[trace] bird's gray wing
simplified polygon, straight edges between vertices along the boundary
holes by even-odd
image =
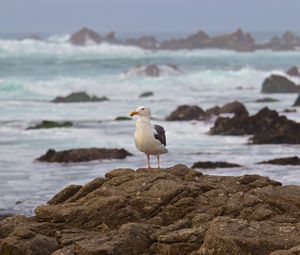
[[[155,139],[157,139],[162,144],[165,146],[166,146],[166,140],[165,131],[163,127],[159,125],[154,125],[154,135]]]

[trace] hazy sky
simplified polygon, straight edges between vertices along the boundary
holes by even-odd
[[[202,29],[206,31],[233,31],[239,26],[248,31],[281,31],[289,29],[293,31],[300,31],[300,0],[0,0],[0,32],[47,32],[54,33],[71,32],[85,25],[101,32],[113,30],[117,32],[167,32],[184,32]]]

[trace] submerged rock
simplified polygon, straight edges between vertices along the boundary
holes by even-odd
[[[154,95],[155,94],[151,91],[145,91],[147,92],[143,92],[143,93],[138,96],[140,97],[150,97]]]
[[[230,168],[241,167],[240,165],[233,163],[224,162],[220,161],[213,162],[209,161],[200,161],[193,164],[192,168],[207,169],[224,168]]]
[[[264,102],[270,103],[275,102],[279,102],[279,100],[274,98],[267,97],[265,98],[261,98],[256,100],[255,102],[262,103],[266,103]]]
[[[38,254],[49,255],[56,250],[56,255],[61,254],[77,255],[104,254],[126,255],[155,254],[159,255],[172,254],[187,255],[191,254],[232,255],[251,254],[268,255],[273,251],[294,249],[300,242],[300,187],[295,185],[281,186],[280,183],[258,175],[246,175],[237,177],[204,175],[183,165],[178,165],[165,169],[140,169],[136,170],[125,168],[112,170],[106,174],[105,178],[97,178],[83,186],[75,185],[65,188],[46,204],[40,206],[35,209],[35,217],[15,216],[0,222],[0,254]],[[37,253],[40,249],[44,253]]]
[[[27,130],[34,129],[39,129],[56,128],[65,128],[72,127],[73,125],[73,123],[69,121],[60,122],[44,120],[42,122],[37,124],[38,125],[28,127]]]
[[[271,76],[265,79],[262,85],[262,89],[261,92],[264,93],[299,93],[300,91],[300,86],[296,85],[296,84],[285,77],[278,75],[271,75]]]
[[[124,149],[117,149],[95,148],[90,148],[88,149],[75,149],[60,151],[56,151],[52,149],[49,149],[45,154],[38,158],[36,159],[39,161],[50,162],[48,163],[56,162],[63,163],[78,162],[82,162],[95,160],[112,159],[123,159],[127,157],[133,155]]]
[[[93,95],[91,96],[89,95],[85,92],[75,92],[70,94],[65,97],[59,96],[52,100],[52,102],[57,103],[64,103],[83,102],[98,102],[106,101],[110,100],[106,97],[98,97]]]
[[[294,66],[292,67],[286,71],[287,74],[291,76],[300,77],[300,73],[298,67],[296,66]]]
[[[211,128],[210,133],[212,135],[255,135],[251,138],[251,142],[255,144],[300,144],[300,124],[288,119],[284,116],[279,116],[278,112],[268,109],[266,106],[253,116],[243,115],[240,116],[236,115],[232,118],[224,117],[219,117],[216,121],[214,127]]]
[[[278,158],[266,161],[259,162],[259,164],[267,164],[284,165],[300,165],[300,158],[299,158],[296,156],[293,157],[279,158]]]
[[[84,27],[78,31],[72,34],[69,40],[70,43],[74,45],[83,46],[91,44],[97,44],[101,43],[103,39],[101,37],[99,34],[92,30]]]
[[[201,108],[196,105],[180,105],[182,106],[178,106],[176,110],[172,112],[169,116],[166,117],[166,120],[171,121],[180,121],[195,120],[199,120],[205,117],[205,113]]]
[[[155,77],[167,76],[178,75],[182,73],[182,72],[177,66],[172,64],[160,65],[151,64],[147,66],[142,66],[138,65],[132,68],[125,72],[125,75],[130,76],[136,76]]]

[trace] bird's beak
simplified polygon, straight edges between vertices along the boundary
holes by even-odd
[[[130,113],[130,115],[131,117],[138,114],[138,112],[134,111]]]

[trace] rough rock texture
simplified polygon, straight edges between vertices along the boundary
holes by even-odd
[[[284,116],[279,116],[278,112],[268,109],[266,106],[253,116],[243,115],[240,116],[236,115],[232,118],[224,117],[219,117],[216,121],[214,127],[211,128],[210,133],[212,135],[255,135],[251,138],[251,142],[255,144],[300,144],[300,124],[288,119]]]
[[[97,178],[83,186],[74,185],[63,190],[47,203],[36,208],[34,217],[17,216],[8,218],[0,222],[0,240],[2,244],[0,253],[4,255],[24,254],[63,255],[96,255],[100,254],[129,255],[168,255],[172,254],[187,255],[191,254],[214,255],[249,255],[268,255],[272,252],[283,250],[298,249],[300,241],[300,186],[281,186],[280,183],[258,175],[247,175],[238,177],[214,176],[204,175],[183,165],[177,165],[166,169],[116,169],[106,174],[105,178]]]
[[[294,66],[292,67],[286,71],[287,74],[291,76],[300,77],[300,73],[298,67],[296,66]]]
[[[238,101],[234,101],[224,105],[221,107],[217,106],[207,109],[205,112],[207,116],[214,115],[219,115],[225,113],[232,113],[238,115],[244,115],[244,114],[248,115],[248,112],[246,108],[243,104]]]
[[[140,77],[138,76],[147,77],[158,77],[167,76],[180,75],[182,72],[177,66],[173,64],[159,65],[153,64],[149,64],[151,65],[144,66],[138,65],[124,72],[126,74],[124,75],[135,77],[135,76]]]
[[[279,158],[278,158],[266,161],[259,162],[259,164],[267,164],[284,165],[300,165],[300,158],[299,158],[296,156],[293,157]]]
[[[173,111],[170,115],[166,117],[166,120],[171,121],[180,121],[195,120],[199,120],[204,118],[205,117],[205,113],[199,106],[195,105],[180,105],[182,106],[178,106],[176,110]]]
[[[299,93],[300,91],[300,86],[297,86],[296,84],[285,77],[278,75],[271,75],[271,76],[265,79],[262,85],[262,89],[261,92],[264,93]]]
[[[240,165],[233,163],[224,162],[220,161],[215,162],[207,161],[200,161],[193,164],[192,168],[205,169],[225,168],[229,168],[240,167]]]
[[[56,162],[63,163],[78,162],[82,162],[95,160],[110,159],[123,159],[127,157],[133,155],[124,149],[116,149],[94,148],[90,148],[88,149],[74,149],[62,151],[56,151],[52,149],[49,149],[45,154],[38,158],[36,159],[39,161],[50,162],[48,163]]]
[[[90,29],[84,27],[78,31],[72,34],[69,40],[69,42],[75,45],[82,46],[92,44],[98,44],[102,42],[102,39],[100,35],[94,31]]]
[[[299,94],[296,100],[293,105],[294,106],[300,106],[300,96]]]
[[[89,96],[86,92],[75,92],[70,94],[65,97],[59,96],[52,100],[52,102],[57,103],[65,103],[82,102],[98,102],[110,100],[106,97]]]
[[[31,126],[27,128],[28,130],[33,129],[37,129],[54,128],[61,128],[72,127],[73,125],[73,123],[69,121],[60,122],[44,120],[43,121],[39,123],[34,126]]]

